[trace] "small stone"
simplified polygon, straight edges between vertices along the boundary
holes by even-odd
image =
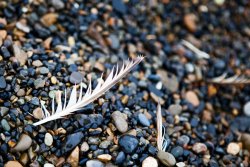
[[[13,50],[15,58],[17,59],[21,66],[25,65],[26,61],[27,61],[28,57],[27,53],[24,51],[18,46],[14,44],[13,46]]]
[[[70,47],[74,47],[75,45],[75,40],[73,36],[69,36],[68,39],[68,43]]]
[[[10,131],[10,127],[7,121],[5,120],[7,119],[2,119],[1,121],[1,125],[4,130],[6,131]]]
[[[187,91],[186,94],[185,99],[186,97],[186,100],[190,102],[194,107],[197,107],[200,103],[200,102],[195,92],[191,91]]]
[[[105,149],[106,149],[110,146],[111,142],[112,141],[106,140],[104,141],[102,141],[99,146],[100,148]]]
[[[219,6],[224,4],[225,0],[214,0],[215,4],[219,5]]]
[[[207,150],[207,146],[203,143],[196,143],[192,146],[194,147],[192,148],[195,153],[200,154],[204,154]]]
[[[48,74],[49,73],[49,69],[45,67],[41,67],[40,69],[39,67],[40,74]]]
[[[46,49],[50,49],[50,46],[53,39],[52,37],[48,37],[43,43],[44,48]]]
[[[174,74],[168,75],[168,73],[164,70],[157,70],[157,74],[160,76],[164,86],[171,92],[173,93],[177,91],[179,87],[179,83],[178,79]]]
[[[191,13],[190,14],[186,14],[184,17],[184,23],[187,28],[190,32],[195,32],[197,28],[197,27],[196,23],[197,19],[196,15],[195,15]]]
[[[71,166],[72,167],[78,167],[79,159],[79,147],[77,146],[71,153],[67,159],[67,161]]]
[[[88,160],[86,163],[86,167],[104,167],[104,164],[98,160]]]
[[[109,162],[112,158],[112,156],[108,154],[102,154],[97,156],[98,160],[99,160],[106,163],[107,162]]]
[[[0,39],[5,39],[7,35],[7,31],[5,30],[0,30]]]
[[[150,126],[150,123],[146,116],[142,113],[139,113],[138,116],[139,122],[144,126],[148,126],[146,127]]]
[[[232,142],[228,144],[227,149],[227,153],[234,155],[237,155],[240,151],[240,146],[236,143]]]
[[[30,138],[31,137],[25,134],[22,134],[20,138],[19,139],[19,140],[16,145],[13,149],[13,152],[19,152],[27,150],[29,147],[30,149],[30,147],[32,143],[32,139]]]
[[[24,167],[17,161],[9,161],[3,166],[6,167]]]
[[[22,31],[26,33],[29,33],[30,32],[30,28],[26,25],[22,24],[24,23],[18,22],[17,21],[16,26],[17,28]]]
[[[246,133],[243,133],[240,138],[240,139],[243,144],[243,148],[249,150],[250,150],[250,134]]]
[[[65,153],[66,153],[72,150],[79,144],[84,136],[82,132],[76,132],[78,133],[74,133],[67,136],[62,146],[62,152]]]
[[[183,162],[179,162],[175,164],[177,165],[175,166],[180,167],[185,167],[187,165]]]
[[[120,137],[119,141],[119,145],[125,153],[131,154],[132,153],[137,149],[139,142],[136,137],[135,137],[131,135],[125,135],[121,137]]]
[[[120,47],[120,43],[118,37],[115,35],[113,34],[112,33],[109,37],[111,44],[111,48],[114,49],[118,49]]]
[[[49,163],[45,163],[43,167],[55,167],[53,164]]]
[[[178,115],[181,114],[182,108],[182,106],[178,104],[173,104],[169,106],[168,109],[169,112],[174,115]]]
[[[167,166],[174,166],[176,164],[176,160],[174,156],[171,154],[167,152],[161,151],[159,151],[157,155],[157,156],[162,163]]]
[[[53,143],[53,138],[51,134],[50,133],[46,133],[45,135],[44,142],[47,146],[51,146]]]
[[[113,112],[111,116],[114,122],[117,129],[122,133],[123,133],[127,132],[128,128],[128,124],[127,121],[124,116],[120,111],[116,111],[114,112]]]
[[[41,108],[39,107],[34,110],[33,111],[33,116],[37,119],[42,119],[43,117],[43,112]]]
[[[82,73],[78,72],[72,72],[70,76],[70,82],[73,84],[78,84],[83,81],[83,77],[84,77]]]
[[[1,49],[2,54],[4,58],[9,58],[11,56],[9,51],[8,50],[5,46],[2,46]]]
[[[57,78],[54,76],[51,77],[51,82],[52,84],[56,84],[57,82]]]
[[[9,109],[10,108],[4,107],[0,107],[0,114],[2,117],[6,115],[8,113]]]
[[[245,102],[244,109],[243,108],[245,115],[250,117],[250,101],[246,103]]]
[[[23,89],[19,89],[17,93],[17,96],[20,97],[24,96],[25,94],[25,90]]]
[[[156,159],[152,157],[148,156],[150,157],[147,157],[147,158],[143,160],[142,165],[142,167],[158,167],[158,163]]]
[[[120,13],[123,14],[125,14],[127,10],[127,8],[123,1],[121,0],[112,0],[112,5],[114,9],[115,10]]]
[[[39,78],[34,81],[34,85],[36,89],[41,88],[43,88],[45,84],[45,80],[44,80],[40,78]]]
[[[39,67],[43,65],[43,64],[40,60],[36,60],[32,62],[32,65],[36,67]]]
[[[27,164],[29,160],[28,154],[26,153],[22,153],[20,157],[20,160],[21,164],[26,165],[27,165]]]
[[[176,158],[177,158],[183,155],[183,151],[184,151],[182,147],[181,146],[177,146],[175,147],[171,150],[171,154]]]
[[[63,2],[64,1],[58,0],[51,0],[51,4],[52,4],[54,8],[55,6],[55,9],[60,10],[58,9],[63,9],[65,5]]]
[[[71,50],[71,48],[67,46],[63,45],[56,45],[55,48],[56,51],[60,52],[67,51],[65,52],[70,52]]]
[[[89,146],[87,142],[83,142],[80,149],[82,152],[87,152],[89,150]]]
[[[115,160],[115,163],[118,164],[122,164],[124,161],[126,157],[124,152],[120,151],[122,152],[119,152]]]
[[[43,15],[41,19],[40,20],[43,25],[47,27],[48,27],[54,24],[55,23],[56,23],[58,16],[58,14],[54,13],[49,13],[44,15]]]
[[[6,88],[7,85],[6,82],[5,78],[2,76],[0,76],[0,89],[2,89]]]

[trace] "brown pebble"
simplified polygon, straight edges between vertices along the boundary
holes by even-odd
[[[185,96],[186,100],[190,102],[193,106],[197,107],[200,103],[200,102],[195,92],[191,91],[187,91]]]
[[[184,17],[184,23],[188,30],[192,32],[195,32],[197,28],[197,27],[196,23],[197,19],[196,15],[195,15],[191,13],[190,14],[186,14]]]
[[[58,14],[54,13],[50,13],[46,14],[43,16],[42,17],[40,21],[41,21],[44,26],[48,27],[54,24],[57,20]]]
[[[43,117],[43,113],[41,112],[43,112],[41,108],[39,107],[34,110],[33,111],[33,116],[37,119],[42,119]]]
[[[237,155],[239,153],[240,149],[240,146],[236,143],[232,142],[228,144],[227,149],[227,153],[234,155]]]
[[[99,160],[106,163],[107,162],[109,162],[112,158],[112,156],[108,154],[102,154],[97,156],[98,160]]]
[[[6,167],[24,167],[17,161],[9,161],[3,166]]]
[[[78,167],[79,159],[79,147],[77,146],[71,153],[67,159],[67,162],[73,167]]]

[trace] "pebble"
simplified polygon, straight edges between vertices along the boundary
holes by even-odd
[[[78,167],[79,159],[79,147],[77,146],[71,153],[67,159],[67,161],[71,166],[72,167]]]
[[[53,84],[57,84],[57,78],[54,76],[52,76],[51,79],[51,83]]]
[[[17,96],[21,97],[25,95],[25,90],[23,89],[19,89],[17,93]]]
[[[32,62],[32,65],[36,67],[40,67],[44,64],[39,60],[36,60]]]
[[[250,134],[246,133],[242,133],[240,137],[240,140],[243,144],[243,148],[249,150],[250,150]]]
[[[128,128],[128,124],[126,119],[124,115],[119,111],[114,111],[116,112],[113,112],[111,116],[113,120],[115,125],[119,132],[123,133],[127,132]]]
[[[88,160],[86,163],[86,167],[104,167],[104,164],[98,160]]]
[[[43,167],[55,167],[53,164],[49,163],[45,163]],[[35,167],[34,165],[33,167]],[[39,165],[39,164],[38,163],[38,165]],[[37,167],[38,167],[38,166],[37,165]]]
[[[83,142],[80,149],[82,152],[87,152],[89,150],[89,146],[87,142]]]
[[[22,24],[24,23],[18,22],[17,21],[16,26],[17,28],[22,31],[26,33],[29,33],[30,32],[30,28],[26,25]]]
[[[10,108],[4,107],[0,107],[0,114],[2,117],[6,115],[8,113],[9,109]]]
[[[124,152],[120,151],[122,152],[119,152],[115,160],[115,163],[118,164],[122,164],[124,161],[126,157]]]
[[[30,149],[31,143],[32,145],[32,141],[31,137],[26,134],[22,134],[19,139],[16,145],[13,149],[13,152],[19,152],[27,150],[29,147]]]
[[[174,156],[171,154],[167,152],[162,151],[158,151],[157,156],[161,162],[162,163],[167,166],[174,166],[176,164],[176,160]]]
[[[1,125],[4,130],[6,131],[10,131],[10,127],[8,121],[7,123],[6,119],[2,119],[1,121]]]
[[[41,88],[43,88],[45,85],[45,80],[40,78],[39,78],[34,81],[34,85],[36,89]]]
[[[84,136],[82,132],[76,132],[78,133],[74,133],[67,136],[62,146],[62,152],[65,153],[69,152],[70,151],[78,145],[81,141]]]
[[[131,135],[125,135],[121,137],[120,137],[119,141],[119,145],[124,152],[130,154],[134,152],[137,148],[139,143],[136,137],[135,137]]]
[[[53,143],[53,138],[51,134],[50,133],[46,133],[45,135],[44,142],[47,146],[51,146]]]
[[[156,159],[152,157],[148,156],[150,157],[147,157],[147,158],[143,160],[142,165],[142,167],[158,167],[158,163]]]
[[[174,74],[170,75],[168,75],[168,73],[166,71],[162,70],[157,70],[157,74],[160,76],[164,86],[171,92],[173,93],[177,91],[179,87],[179,82],[177,78]]]
[[[186,94],[185,99],[186,97],[186,100],[190,102],[193,106],[197,107],[200,103],[200,102],[195,92],[191,91],[187,91]]]
[[[178,115],[181,114],[182,108],[182,106],[178,104],[173,104],[169,106],[168,109],[169,112],[174,115]]]
[[[204,154],[207,150],[207,146],[203,143],[195,143],[192,148],[195,153],[200,154]]]
[[[177,165],[175,166],[180,167],[185,167],[187,165],[183,162],[179,162],[175,164]]]
[[[188,30],[192,32],[195,32],[197,28],[196,22],[197,20],[197,18],[195,14],[189,13],[190,14],[186,14],[184,17],[184,23]]]
[[[73,84],[78,84],[83,81],[83,77],[84,77],[82,73],[78,72],[72,72],[70,76],[70,82]]]
[[[177,158],[183,155],[183,148],[181,146],[177,146],[175,147],[171,150],[171,154],[176,158]]]
[[[7,85],[6,82],[5,78],[2,76],[0,76],[0,89],[2,89],[6,88]]]
[[[150,126],[150,123],[146,116],[142,113],[139,113],[138,116],[139,121],[142,125],[147,127]]]
[[[97,156],[98,160],[99,160],[106,163],[110,161],[112,158],[112,156],[108,154],[102,154]]]
[[[183,135],[179,137],[177,141],[178,144],[183,145],[187,145],[189,143],[190,139],[187,135]]]
[[[13,50],[15,58],[17,59],[21,66],[25,65],[28,58],[28,56],[26,52],[24,51],[18,46],[14,44],[13,46]]]
[[[52,4],[54,8],[55,6],[55,9],[59,10],[64,8],[65,6],[63,2],[64,1],[58,0],[51,0],[51,4]]]
[[[102,141],[99,146],[99,147],[103,149],[107,149],[111,144],[111,141],[107,140],[103,141]]]
[[[43,118],[43,112],[41,108],[39,107],[37,107],[37,108],[33,110],[33,115],[36,119],[40,119],[39,120]]]
[[[228,144],[227,149],[227,153],[234,155],[237,155],[240,151],[240,146],[236,143],[232,142]]]
[[[57,13],[49,13],[44,15],[43,15],[40,20],[44,26],[45,25],[47,27],[51,26],[52,25],[57,21],[58,15]]]
[[[246,103],[245,104],[243,108],[244,113],[245,115],[250,117],[250,101]]]
[[[40,69],[39,67],[40,74],[48,74],[49,73],[49,69],[45,67],[41,67]]]
[[[3,166],[6,167],[24,167],[17,161],[9,161]]]

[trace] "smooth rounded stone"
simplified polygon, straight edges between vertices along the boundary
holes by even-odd
[[[248,102],[244,105],[244,110],[243,108],[245,115],[250,117],[250,101]]]
[[[207,146],[203,143],[195,143],[192,148],[193,151],[198,154],[202,154],[206,152],[207,150]]]
[[[78,167],[79,159],[79,147],[77,146],[71,153],[67,159],[67,161],[71,166],[72,167]]]
[[[49,69],[45,67],[41,67],[40,69],[39,67],[40,74],[48,74],[49,73]]]
[[[167,152],[161,151],[159,151],[157,155],[158,158],[161,162],[162,163],[167,166],[174,166],[176,164],[176,160],[174,156],[171,154]]]
[[[190,139],[188,136],[184,135],[183,135],[179,137],[177,141],[178,144],[183,145],[187,145],[189,143]]]
[[[124,161],[126,157],[124,152],[120,151],[122,152],[119,152],[115,160],[115,163],[118,164],[122,164]]]
[[[143,160],[142,165],[142,167],[158,167],[158,163],[156,159],[152,157],[147,157],[147,158]]]
[[[110,38],[111,46],[112,49],[118,49],[120,45],[120,44],[119,40],[117,36],[113,34],[112,34],[108,37]]]
[[[108,148],[111,144],[111,141],[107,140],[103,141],[102,141],[99,146],[100,148],[104,149]]]
[[[87,142],[83,142],[80,149],[82,152],[87,152],[89,150],[89,146]]]
[[[6,167],[24,167],[17,161],[9,161],[3,166]]]
[[[123,114],[119,111],[114,111],[116,112],[113,112],[111,116],[113,120],[115,125],[119,132],[120,131],[122,133],[123,133],[127,132],[128,128],[128,124],[126,119]]]
[[[104,167],[105,165],[103,163],[98,160],[88,160],[86,163],[86,167]]]
[[[55,9],[60,10],[58,9],[63,9],[65,5],[63,1],[59,0],[51,0],[51,4],[52,4],[54,8],[55,6]]]
[[[8,113],[9,109],[10,108],[4,107],[0,107],[0,114],[2,117],[6,115]]]
[[[49,163],[45,163],[43,167],[55,167],[53,164]],[[39,164],[38,163],[38,165],[39,165]]]
[[[106,163],[110,161],[112,158],[112,156],[108,154],[102,154],[97,156],[98,160],[99,160]]]
[[[29,33],[30,32],[30,28],[26,25],[22,24],[24,23],[18,22],[17,21],[16,26],[17,28],[22,31],[26,33]]]
[[[17,96],[20,97],[24,96],[25,94],[25,90],[23,89],[19,89],[17,93]]]
[[[183,162],[179,162],[175,164],[177,165],[175,166],[180,167],[185,167],[187,165]]]
[[[176,158],[177,158],[183,155],[183,151],[184,151],[182,147],[181,146],[177,146],[175,147],[171,150],[171,154]]]
[[[21,66],[25,65],[28,58],[28,57],[27,53],[18,46],[19,45],[13,44],[12,48],[13,46],[13,52],[15,57],[18,61],[18,63],[19,61]]]
[[[139,113],[138,116],[139,122],[144,126],[148,126],[146,127],[150,126],[150,123],[146,116],[142,113]]]
[[[53,138],[51,134],[50,133],[46,133],[45,135],[44,142],[47,146],[51,146],[53,143]]]
[[[10,127],[6,119],[2,119],[1,121],[1,125],[4,130],[6,131],[10,131]]]
[[[97,137],[89,137],[88,140],[88,144],[92,144],[97,145],[100,143],[100,139]]]
[[[21,164],[26,165],[28,163],[29,159],[28,154],[26,153],[22,153],[20,157],[20,160]]]
[[[185,64],[186,71],[190,73],[193,73],[195,69],[194,65],[190,63],[186,63],[188,64]]]
[[[42,119],[43,117],[43,112],[41,108],[39,107],[38,107],[34,110],[33,111],[33,116],[37,119]]]
[[[132,153],[137,149],[139,142],[136,137],[135,137],[131,135],[125,135],[121,137],[120,136],[119,143],[118,141],[119,145],[124,152],[130,154]]]
[[[30,101],[29,102],[34,105],[39,106],[40,104],[39,98],[35,97],[32,97]]]
[[[2,76],[0,76],[0,89],[2,89],[6,88],[7,85],[6,82],[5,78]]]
[[[12,150],[14,152],[19,152],[27,150],[29,147],[30,149],[30,147],[32,143],[32,139],[30,138],[31,137],[25,134],[22,134],[20,138],[19,139],[19,140],[16,145]]]
[[[57,78],[54,76],[51,77],[51,82],[52,84],[56,84],[57,82]]]
[[[243,144],[243,148],[249,150],[250,150],[250,134],[246,133],[242,133],[240,137],[240,140]]]
[[[240,146],[236,143],[232,142],[228,144],[227,149],[227,153],[234,155],[237,155],[240,151]]]
[[[7,48],[4,46],[2,46],[1,49],[2,54],[4,58],[9,58],[11,55]]]
[[[78,84],[83,81],[84,76],[83,75],[82,73],[78,72],[72,72],[70,76],[70,82],[73,84]]]
[[[197,28],[196,22],[197,20],[197,18],[195,14],[190,13],[185,15],[183,20],[186,27],[190,32],[195,32]]]
[[[65,153],[69,152],[70,151],[78,145],[81,141],[84,136],[82,132],[76,132],[78,133],[74,133],[67,136],[62,146],[62,152]]]
[[[169,112],[174,115],[178,115],[181,114],[182,110],[182,106],[178,104],[173,104],[169,106],[168,109]]]
[[[40,78],[39,78],[34,81],[34,85],[36,89],[41,88],[43,88],[45,85],[45,80]]]
[[[200,103],[200,102],[195,92],[191,91],[187,91],[185,96],[186,100],[190,102],[194,107],[197,107]]]
[[[36,67],[39,67],[43,65],[43,64],[40,60],[36,60],[32,62],[32,65]]]
[[[167,72],[164,70],[157,70],[157,74],[160,76],[164,86],[172,93],[176,92],[178,90],[179,86],[179,82],[177,77],[173,74],[172,74],[169,76]]]
[[[219,5],[223,5],[225,1],[226,0],[214,0],[215,4]]]

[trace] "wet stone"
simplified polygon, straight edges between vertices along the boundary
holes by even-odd
[[[124,152],[130,154],[134,152],[137,148],[139,143],[136,137],[135,137],[131,135],[126,135],[122,136],[119,140],[119,145]]]

